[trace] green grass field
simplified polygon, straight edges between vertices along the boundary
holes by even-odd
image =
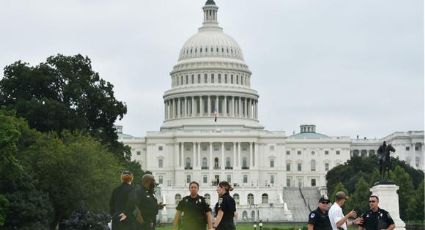
[[[262,230],[293,230],[304,229],[302,228],[307,229],[306,226],[307,225],[297,224],[271,224],[263,223],[263,227]],[[253,224],[243,223],[239,223],[236,225],[236,229],[239,230],[254,230]],[[172,230],[172,226],[170,225],[165,225],[167,226],[158,227],[155,229],[160,230]],[[255,230],[260,230],[260,229],[257,225],[257,229]]]

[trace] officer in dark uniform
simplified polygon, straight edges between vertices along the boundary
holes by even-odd
[[[173,229],[175,230],[179,229],[186,230],[205,230],[207,223],[209,230],[212,226],[212,220],[211,209],[206,202],[204,197],[198,195],[199,188],[199,184],[193,181],[189,185],[190,195],[185,197],[178,203],[177,210],[173,224]]]
[[[155,181],[153,175],[145,174],[142,178],[142,186],[139,187],[136,192],[137,200],[137,209],[136,213],[137,227],[136,229],[141,230],[154,230],[156,222],[156,215],[158,214],[158,210],[163,208],[164,206],[162,203],[158,204],[154,193]]]
[[[131,201],[132,193],[134,193],[134,188],[131,184],[133,177],[132,173],[129,171],[123,171],[121,175],[121,179],[122,183],[121,185],[114,189],[110,201],[110,214],[112,217],[112,228],[115,230],[133,230],[135,226],[135,219],[132,213],[134,209],[134,204],[132,199]]]
[[[235,225],[233,219],[236,211],[236,207],[235,200],[230,196],[229,192],[233,190],[233,189],[227,181],[223,181],[218,184],[217,191],[219,199],[215,206],[215,212],[216,218],[212,228],[219,230],[235,230]]]
[[[359,225],[359,229],[362,230],[364,229],[369,230],[377,230],[386,229],[391,230],[395,228],[395,225],[393,220],[389,213],[386,210],[379,208],[379,198],[377,195],[373,194],[369,197],[369,202],[370,210],[363,214],[362,217],[363,223]]]
[[[329,200],[328,196],[324,195],[319,199],[318,207],[317,209],[311,212],[310,212],[309,216],[308,225],[308,230],[332,230],[332,227],[328,216],[329,204],[330,200]]]

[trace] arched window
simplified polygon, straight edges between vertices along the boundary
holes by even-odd
[[[191,165],[191,161],[190,157],[187,157],[185,161],[185,169],[191,169],[192,168]]]
[[[175,204],[178,205],[178,204],[181,200],[182,198],[180,194],[176,194],[175,197]]]
[[[219,158],[217,157],[215,158],[214,159],[214,168],[219,168]]]
[[[202,160],[202,169],[208,169],[208,162],[206,157],[203,157]]]
[[[205,200],[207,204],[210,204],[210,200],[211,198],[209,194],[207,192],[204,196]]]
[[[311,160],[311,171],[316,171],[316,162],[313,158],[313,160]]]
[[[247,197],[248,203],[249,205],[253,205],[254,203],[254,195],[250,193],[250,195],[249,193]]]
[[[240,199],[239,194],[235,193],[233,196],[233,200],[234,199],[236,204],[239,205],[240,201]]]
[[[268,194],[264,193],[263,195],[262,193],[262,204],[267,204],[268,202]]]
[[[242,215],[242,219],[245,221],[249,220],[248,219],[248,216],[247,211],[243,211]]]

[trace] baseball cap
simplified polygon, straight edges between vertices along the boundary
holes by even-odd
[[[330,201],[327,195],[322,195],[319,200],[319,202],[330,202]]]

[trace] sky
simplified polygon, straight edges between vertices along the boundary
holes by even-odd
[[[273,131],[286,131],[287,136],[299,131],[299,124],[315,124],[317,132],[332,136],[380,138],[397,131],[424,130],[424,4],[421,0],[214,0],[219,7],[218,20],[225,33],[234,38],[242,49],[245,61],[252,72],[251,85],[259,94],[259,121],[266,129]],[[81,54],[91,59],[93,68],[104,79],[113,84],[116,98],[126,103],[128,111],[123,120],[116,123],[124,126],[124,132],[134,136],[145,136],[147,131],[158,131],[163,121],[163,93],[171,87],[170,73],[178,58],[179,52],[186,40],[195,33],[202,24],[203,16],[202,7],[206,0],[40,0],[0,0],[0,63],[1,69],[19,60],[35,65],[58,53],[69,55]]]

